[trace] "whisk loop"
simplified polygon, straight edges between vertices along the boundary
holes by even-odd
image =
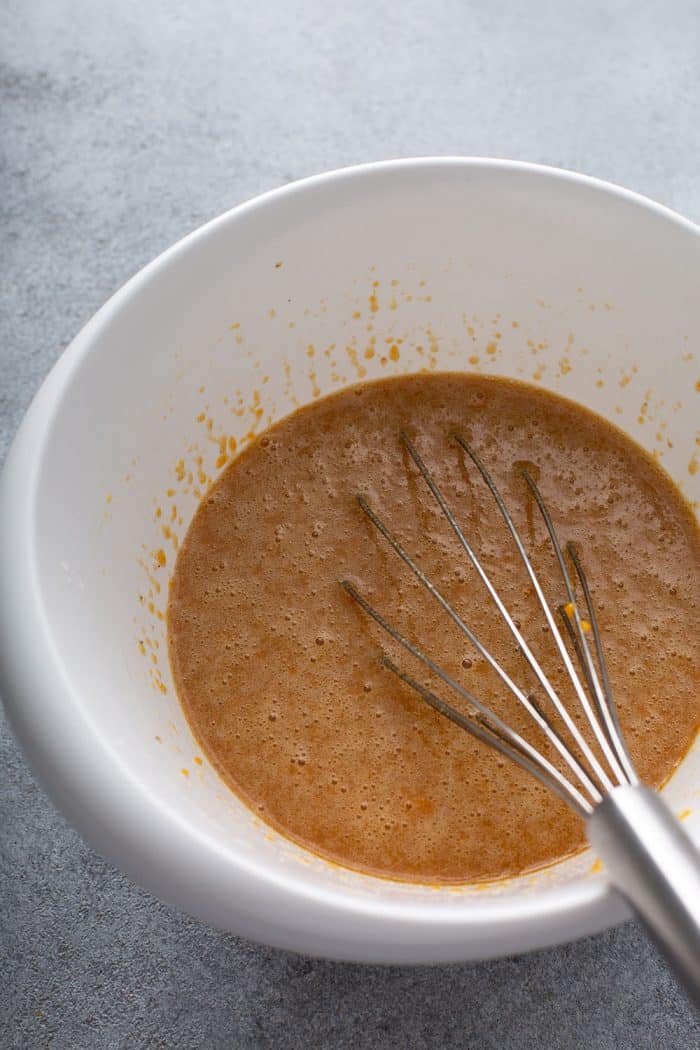
[[[494,585],[435,480],[409,436],[401,432],[400,439],[462,547],[539,684],[575,746],[568,743],[534,697],[518,685],[430,579],[362,495],[356,499],[367,518],[485,660],[557,752],[569,771],[565,774],[472,693],[391,624],[347,579],[341,582],[345,590],[381,628],[469,705],[470,714],[462,713],[384,656],[382,663],[442,715],[511,759],[552,789],[580,815],[587,816],[616,785],[637,783],[637,778],[623,741],[612,696],[596,614],[580,555],[571,543],[566,547],[582,591],[596,655],[594,662],[562,547],[550,515],[535,480],[525,467],[520,471],[544,521],[563,581],[569,605],[558,609],[580,668],[578,672],[512,517],[493,478],[474,449],[459,433],[451,435],[459,447],[466,453],[493,496],[518,551],[587,722],[600,749],[601,757],[596,754],[547,676]]]

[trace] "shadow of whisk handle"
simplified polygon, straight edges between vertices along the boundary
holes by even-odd
[[[700,1009],[700,853],[659,795],[645,786],[616,787],[596,808],[587,821],[588,839],[604,864],[609,880],[626,899],[649,932],[696,1006]]]

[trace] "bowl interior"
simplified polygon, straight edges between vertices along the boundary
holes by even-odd
[[[533,911],[561,888],[576,891],[593,880],[591,854],[503,884],[446,890],[381,881],[330,865],[274,834],[227,790],[202,756],[179,707],[169,670],[163,617],[175,554],[202,493],[235,452],[270,423],[294,408],[351,382],[424,369],[474,371],[529,380],[581,402],[620,426],[658,458],[691,501],[700,499],[696,346],[700,325],[696,279],[700,239],[690,226],[645,202],[586,181],[517,166],[438,162],[378,167],[301,184],[241,208],[187,239],[127,286],[82,334],[67,359],[40,466],[36,500],[37,575],[47,620],[75,706],[108,750],[115,767],[176,814],[184,836],[195,828],[204,866],[209,851],[322,892],[440,910],[482,908],[488,900],[521,901]],[[688,825],[700,838],[700,753],[696,747],[666,789],[675,809],[689,810]]]

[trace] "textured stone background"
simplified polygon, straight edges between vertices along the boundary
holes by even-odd
[[[572,3],[445,0],[268,2],[201,0],[189,5],[158,0],[4,0],[0,9],[0,134],[1,164],[0,459],[38,385],[67,342],[105,299],[149,259],[199,223],[251,195],[307,174],[350,163],[402,155],[475,154],[529,159],[577,169],[630,186],[700,221],[700,137],[698,133],[700,8],[695,0]],[[573,945],[516,959],[431,969],[362,967],[293,957],[211,931],[152,899],[91,853],[41,793],[5,728],[0,730],[0,860],[0,1043],[3,1047],[334,1048],[697,1048],[700,1026],[634,924]]]

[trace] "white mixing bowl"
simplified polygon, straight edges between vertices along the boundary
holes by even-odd
[[[184,534],[202,491],[234,448],[297,405],[358,380],[427,368],[473,371],[529,379],[578,400],[624,428],[663,463],[691,500],[700,498],[699,439],[700,236],[697,227],[645,199],[591,179],[530,165],[478,159],[425,159],[370,165],[307,179],[240,206],[189,236],[144,269],[106,304],[61,357],[27,413],[5,466],[0,495],[0,685],[14,731],[51,797],[98,850],[159,897],[219,927],[282,947],[353,960],[404,962],[450,961],[516,952],[597,931],[625,917],[625,907],[594,870],[591,853],[500,885],[450,888],[409,885],[364,876],[329,864],[276,835],[226,789],[200,754],[172,689],[162,617],[177,539]],[[665,792],[700,840],[700,749],[693,750]]]

